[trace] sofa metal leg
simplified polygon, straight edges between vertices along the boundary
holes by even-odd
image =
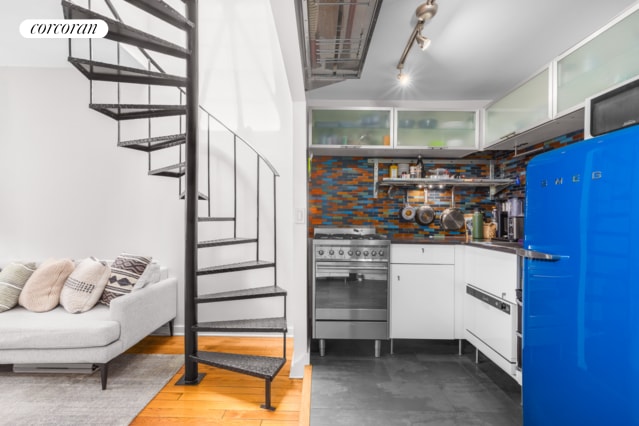
[[[170,336],[174,336],[174,320],[170,320],[168,323],[169,327]]]
[[[108,369],[108,363],[105,363],[101,364],[97,364],[97,366],[100,370],[101,382],[102,390],[106,390],[107,385]]]

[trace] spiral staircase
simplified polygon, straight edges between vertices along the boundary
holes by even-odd
[[[138,11],[184,33],[184,45],[177,44],[125,23],[114,4],[116,0],[85,0],[85,4],[61,0],[65,19],[100,19],[107,23],[109,30],[102,43],[115,44],[116,53],[107,60],[97,60],[95,40],[86,40],[88,48],[78,48],[77,40],[69,39],[69,62],[90,80],[90,108],[115,120],[118,127],[118,146],[148,153],[148,175],[172,178],[178,180],[178,196],[185,201],[185,275],[184,279],[185,321],[185,372],[177,385],[197,385],[205,375],[197,370],[199,363],[264,379],[265,399],[262,408],[275,410],[271,403],[271,383],[286,362],[286,291],[277,285],[276,248],[276,185],[278,174],[270,162],[245,141],[198,104],[198,0],[184,0],[182,13],[163,0],[119,0],[118,6],[134,7]],[[197,346],[199,333],[282,334],[282,357],[203,351]],[[242,171],[237,165],[237,147],[250,150],[256,159],[254,191],[256,195],[255,235],[239,237],[238,228],[246,228],[238,223],[238,175]],[[268,298],[281,305],[281,316],[253,319],[248,311],[245,319],[206,321],[199,319],[198,306]],[[268,285],[243,286],[239,289],[207,293],[198,289],[198,282],[205,276],[216,274],[240,274],[245,270],[270,268],[274,276]],[[211,183],[211,147],[220,128],[229,135],[222,142],[233,141],[233,178]],[[260,176],[265,173],[272,181],[272,212],[265,216],[272,216],[271,260],[260,259],[265,242],[260,236],[260,194],[265,188]],[[205,250],[236,245],[247,246],[242,252],[250,258],[235,263],[199,265],[198,259]],[[231,185],[234,201],[233,214],[219,217],[211,214],[214,185]],[[231,237],[198,241],[199,228],[214,222],[227,224]],[[183,62],[184,75],[165,72],[155,55]],[[152,93],[159,88],[175,90],[178,101],[173,103],[154,103]],[[102,91],[106,83],[116,94],[116,102],[93,102],[98,83]],[[131,87],[144,87],[147,102],[131,103],[122,101]],[[132,122],[141,123],[147,129],[143,137],[126,138],[124,126]],[[123,65],[121,52],[128,52],[147,63],[137,66]],[[200,137],[206,131],[207,148],[205,153],[199,153]],[[177,159],[153,168],[157,157],[166,162],[168,157]],[[207,123],[200,125],[200,116],[205,117]],[[205,192],[198,191],[199,186],[207,187]],[[202,175],[206,176],[205,185],[201,185]],[[212,122],[216,126],[217,132],[211,131]],[[207,255],[208,261],[216,256]],[[153,124],[164,119],[160,125]]]

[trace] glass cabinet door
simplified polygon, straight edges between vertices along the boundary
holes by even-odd
[[[490,146],[515,134],[529,129],[546,121],[551,118],[550,68],[547,68],[520,86],[492,104],[486,109],[485,118],[484,147]]]
[[[386,109],[311,109],[310,113],[311,137],[311,146],[358,146],[391,147],[391,108]]]
[[[557,110],[559,114],[582,104],[587,98],[629,79],[639,75],[639,10],[637,10],[561,58],[557,62]]]
[[[476,129],[476,111],[431,111],[397,110],[396,121],[396,148],[421,148],[425,147],[453,149],[475,149],[477,140]]]

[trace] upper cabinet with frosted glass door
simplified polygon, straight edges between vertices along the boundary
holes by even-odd
[[[620,17],[560,57],[556,60],[557,76],[556,111],[558,115],[563,115],[584,106],[585,99],[627,80],[639,75],[639,8],[634,7],[632,11]]]
[[[325,153],[330,155],[356,152],[360,149],[392,149],[391,135],[392,123],[392,108],[388,108],[333,108],[329,109],[313,108],[309,110],[310,140],[310,148],[317,153]]]
[[[395,147],[400,152],[422,153],[427,157],[438,157],[442,156],[453,157],[465,156],[471,151],[476,151],[478,136],[476,121],[476,111],[432,111],[401,109],[397,109],[395,122],[396,126]]]
[[[484,117],[485,123],[484,131],[483,148],[488,148],[550,120],[551,116],[551,84],[550,67],[548,67],[500,99],[492,103],[486,108]]]

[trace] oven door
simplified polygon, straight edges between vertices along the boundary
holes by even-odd
[[[363,262],[322,262],[318,261],[315,265],[314,284],[314,320],[319,321],[325,320],[338,321],[388,321],[388,281],[389,277],[388,266],[386,262],[373,263]]]

